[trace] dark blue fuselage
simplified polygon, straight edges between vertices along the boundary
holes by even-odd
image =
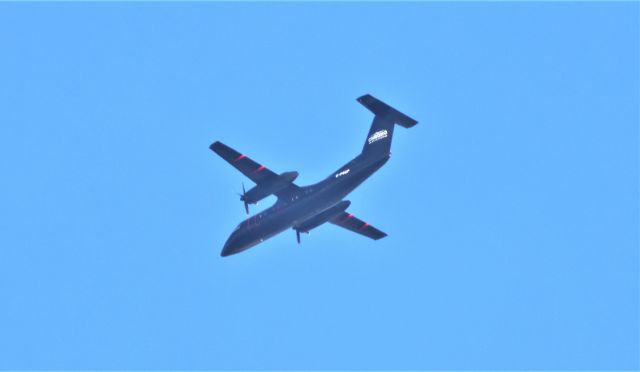
[[[240,223],[229,237],[220,255],[226,256],[241,252],[287,229],[295,226],[335,205],[387,162],[390,155],[373,157],[361,154],[322,181],[308,186],[292,188],[286,196],[280,197],[274,205]]]

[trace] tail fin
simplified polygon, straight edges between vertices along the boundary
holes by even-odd
[[[395,124],[397,124],[405,128],[410,128],[417,124],[417,121],[411,118],[390,106],[368,94],[358,98],[357,101],[375,114],[371,127],[362,151],[362,155],[372,155],[378,157],[384,157],[389,155],[390,151],[391,141]]]

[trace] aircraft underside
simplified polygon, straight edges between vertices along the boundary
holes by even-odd
[[[279,198],[274,205],[240,223],[233,232],[225,244],[221,256],[227,256],[241,252],[290,228],[295,230],[298,243],[300,242],[300,233],[306,233],[327,222],[376,240],[385,237],[385,233],[347,212],[350,202],[342,199],[346,196],[388,161],[393,130],[396,124],[408,128],[414,126],[417,122],[369,95],[359,97],[358,101],[373,112],[375,116],[361,154],[319,183],[303,187],[298,186],[294,182],[299,172],[285,172],[279,175],[248,157],[219,142],[213,143],[210,148],[257,184],[248,191],[243,190],[241,198],[248,214],[249,206],[270,195],[274,195]]]

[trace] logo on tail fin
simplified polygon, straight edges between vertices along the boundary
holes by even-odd
[[[387,130],[380,130],[371,135],[368,139],[368,144],[371,144],[381,139],[386,138],[388,134]]]
[[[347,170],[344,170],[336,174],[335,173],[335,178],[337,178],[344,175],[348,174],[350,171],[350,169],[345,169]]]

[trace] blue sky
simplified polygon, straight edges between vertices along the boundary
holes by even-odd
[[[638,138],[639,108],[639,3],[202,3],[30,4],[0,3],[0,302],[0,368],[169,369],[633,369],[639,367]],[[280,172],[298,170],[300,185],[319,181],[359,152],[373,116],[354,100],[369,92],[420,121],[417,127],[395,131],[392,160],[350,196],[351,211],[390,235],[375,242],[332,226],[321,226],[297,246],[291,230],[241,254],[223,259],[218,254],[231,230],[245,215],[236,195],[245,179],[207,148],[218,139]],[[252,211],[261,210],[275,201],[271,197]]]

